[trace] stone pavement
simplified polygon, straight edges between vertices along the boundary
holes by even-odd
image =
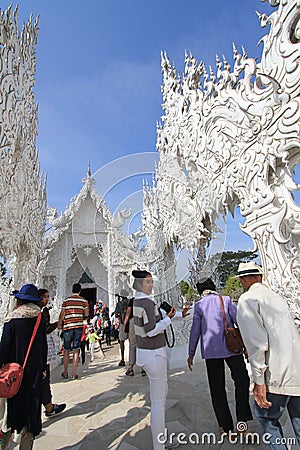
[[[61,379],[62,365],[58,366],[51,372],[53,401],[58,403],[67,402],[67,410],[59,416],[44,420],[42,433],[35,441],[34,450],[109,450],[151,450],[150,411],[149,385],[148,378],[140,376],[140,368],[135,367],[135,375],[131,377],[125,376],[125,367],[118,367],[119,357],[119,347],[116,341],[110,349],[104,346],[105,360],[98,351],[94,360],[78,368],[79,380]],[[227,441],[214,444],[212,435],[209,439],[202,433],[216,433],[218,428],[211,405],[204,362],[200,360],[194,364],[193,373],[186,366],[169,371],[169,388],[166,413],[166,425],[169,432],[186,433],[187,444],[178,447],[187,450],[199,448],[208,449],[266,449],[265,444],[233,444]],[[228,395],[231,407],[234,412],[233,393],[233,384],[228,380]],[[260,434],[258,425],[254,419],[250,424],[252,432]],[[215,440],[220,439],[217,434]]]

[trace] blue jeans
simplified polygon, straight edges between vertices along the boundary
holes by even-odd
[[[254,412],[262,428],[264,433],[269,433],[271,436],[269,440],[268,447],[269,450],[285,450],[288,448],[285,444],[283,438],[284,438],[282,428],[279,421],[286,407],[297,439],[300,446],[300,396],[290,396],[279,394],[266,393],[268,401],[272,402],[272,405],[269,409],[261,408],[254,401]]]
[[[73,343],[73,350],[79,350],[80,348],[81,339],[82,333],[82,328],[75,328],[77,329],[72,329],[64,331],[63,335],[64,343],[64,349],[69,351],[70,349],[71,351],[71,343]]]

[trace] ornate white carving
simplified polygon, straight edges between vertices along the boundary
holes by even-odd
[[[120,229],[122,228],[124,224],[126,219],[130,218],[133,212],[133,209],[128,210],[128,211],[125,209],[121,210],[118,210],[116,214],[113,216],[112,225],[116,228]]]
[[[36,282],[36,269],[42,255],[43,248],[44,230],[46,219],[46,194],[39,165],[36,144],[37,128],[37,107],[33,91],[36,63],[35,49],[38,35],[38,22],[33,23],[31,17],[20,33],[18,29],[18,8],[13,12],[11,6],[5,11],[0,11],[0,151],[1,155],[0,178],[0,198],[1,222],[0,253],[6,261],[10,260],[13,267],[13,283],[16,288],[26,282]]]
[[[292,179],[293,170],[300,160],[299,120],[300,116],[299,89],[300,85],[300,69],[299,22],[300,4],[298,0],[280,0],[269,4],[280,6],[268,17],[264,14],[258,14],[262,26],[270,25],[270,33],[261,40],[264,46],[261,61],[257,62],[248,56],[244,49],[240,53],[233,47],[234,65],[232,71],[226,58],[216,58],[216,75],[211,68],[207,70],[202,62],[198,63],[191,53],[185,55],[185,74],[178,73],[165,54],[162,54],[162,67],[164,83],[162,88],[164,116],[157,130],[157,149],[160,153],[154,186],[147,193],[144,204],[145,228],[150,248],[156,239],[194,250],[202,246],[212,235],[216,219],[239,206],[241,213],[247,220],[241,228],[254,240],[255,248],[259,250],[268,281],[275,289],[284,288],[284,292],[294,293],[293,297],[286,295],[295,316],[299,317],[299,268],[300,208],[294,201],[291,191],[300,188]]]

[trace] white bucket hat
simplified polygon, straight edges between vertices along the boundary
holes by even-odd
[[[257,265],[255,262],[251,261],[251,262],[244,263],[240,263],[238,269],[238,274],[234,277],[237,278],[238,278],[249,275],[263,275],[263,272],[261,266]]]

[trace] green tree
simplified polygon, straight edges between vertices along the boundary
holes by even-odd
[[[180,291],[181,295],[185,297],[188,292],[189,287],[189,283],[187,281],[181,280],[179,286]]]
[[[0,278],[2,281],[2,283],[9,284],[13,281],[12,280],[11,276],[9,276],[7,268],[5,264],[1,261],[0,262]]]
[[[194,299],[197,295],[197,291],[190,285],[189,284],[188,291],[186,297],[187,300],[190,301]]]
[[[216,260],[220,259],[216,270],[219,276],[220,284],[221,288],[225,286],[227,280],[231,274],[235,275],[237,273],[239,262],[248,262],[258,257],[258,254],[251,251],[240,250],[235,252],[231,251],[223,252],[222,254],[218,253],[211,258],[216,261]]]
[[[226,281],[226,283],[224,291],[224,295],[226,295],[230,296],[233,300],[237,300],[244,291],[244,290],[239,278],[235,278],[235,276],[234,275],[230,275]]]
[[[5,276],[7,272],[7,269],[4,264],[0,261],[0,277],[3,279]]]

